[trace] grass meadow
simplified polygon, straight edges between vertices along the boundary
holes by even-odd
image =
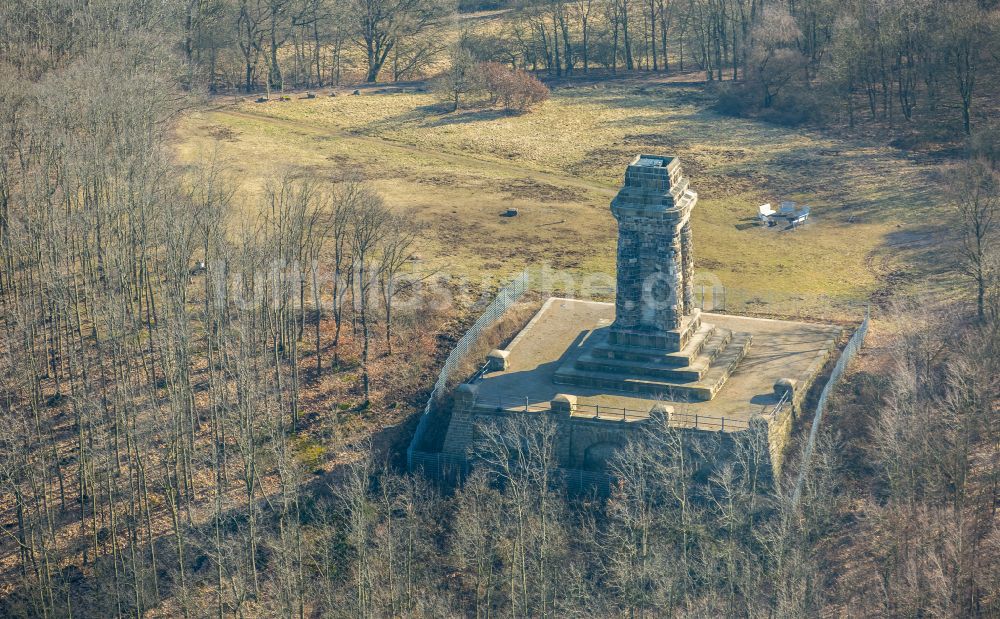
[[[373,87],[354,95],[324,91],[311,100],[296,94],[288,101],[221,98],[182,119],[176,134],[177,157],[189,162],[218,153],[240,180],[241,208],[253,209],[266,177],[290,167],[333,179],[359,173],[378,189],[392,208],[409,212],[424,226],[418,252],[427,267],[470,279],[505,277],[527,266],[546,265],[578,274],[614,272],[616,226],[608,207],[629,161],[640,152],[678,156],[700,200],[693,214],[697,270],[702,282],[760,294],[741,298],[747,310],[767,314],[767,298],[796,298],[804,309],[826,302],[863,301],[875,296],[940,287],[949,258],[934,254],[939,240],[929,231],[946,215],[937,165],[872,141],[845,140],[816,132],[723,116],[713,111],[701,84],[609,80],[556,87],[550,100],[530,113],[514,116],[478,107],[447,113],[435,95],[412,88]],[[799,229],[763,228],[754,224],[757,204],[786,200],[812,206],[811,221]],[[500,216],[510,206],[519,209],[518,217]]]

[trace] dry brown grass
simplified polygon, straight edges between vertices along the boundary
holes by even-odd
[[[244,194],[253,196],[266,176],[288,165],[334,179],[348,171],[365,175],[395,209],[412,212],[427,225],[419,250],[430,266],[472,279],[505,277],[529,265],[546,264],[575,273],[614,272],[615,223],[608,208],[627,162],[639,151],[678,155],[701,199],[694,213],[698,272],[703,282],[802,298],[801,307],[827,302],[813,299],[821,294],[837,301],[867,299],[891,273],[893,291],[944,285],[930,220],[940,218],[942,198],[934,166],[906,158],[901,152],[869,142],[851,141],[714,114],[700,86],[680,83],[594,82],[557,87],[550,101],[532,113],[516,116],[481,109],[444,113],[432,94],[415,92],[351,95],[285,102],[227,104],[188,115],[178,126],[177,156],[189,161],[216,147],[242,177]],[[812,221],[801,229],[786,232],[753,225],[757,204],[790,199],[812,207]],[[500,217],[509,206],[520,209],[517,218]]]

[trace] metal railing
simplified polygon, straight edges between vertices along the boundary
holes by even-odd
[[[774,406],[770,412],[770,416],[775,419],[781,411],[783,407],[787,404],[791,397],[792,391],[787,389],[781,396],[778,402]]]
[[[670,416],[669,426],[678,428],[728,432],[745,430],[749,428],[749,422],[745,419],[708,415],[697,413],[673,412]],[[580,419],[590,419],[612,422],[644,421],[650,417],[650,411],[637,410],[606,405],[578,403],[574,406],[572,417]],[[503,400],[498,397],[495,409],[497,413],[508,412],[548,413],[553,412],[551,404],[531,404],[526,397],[523,403],[519,403],[514,399]],[[477,405],[486,407],[490,404],[478,400]]]
[[[456,344],[448,356],[433,387],[407,451],[407,466],[412,469],[414,451],[423,439],[427,431],[429,416],[435,400],[444,394],[449,381],[464,359],[483,333],[487,329],[527,292],[530,282],[529,272],[525,270],[500,289],[495,297],[471,327]]]
[[[861,349],[870,324],[870,306],[866,310],[864,319],[843,350],[820,395],[816,406],[816,410],[800,466],[799,474],[793,494],[793,503],[797,504],[801,496],[802,487],[807,473],[816,441],[823,414],[834,389],[846,368]]]

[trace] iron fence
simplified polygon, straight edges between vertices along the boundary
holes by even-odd
[[[669,427],[728,432],[745,430],[749,428],[749,421],[745,419],[708,415],[698,413],[672,412],[669,419]],[[616,422],[642,421],[650,417],[650,411],[637,410],[607,405],[578,403],[573,407],[573,418]],[[498,398],[496,404],[495,411],[499,413],[510,412],[549,413],[554,411],[549,403],[531,404],[526,397],[522,404],[512,398],[505,400]],[[487,404],[478,400],[480,406]],[[775,410],[780,408],[782,401]]]
[[[417,445],[421,443],[427,430],[429,416],[435,400],[444,394],[449,381],[472,347],[477,342],[484,331],[488,328],[528,291],[530,282],[529,272],[525,270],[500,289],[495,297],[471,327],[456,344],[448,356],[433,387],[407,451],[407,467],[413,469],[413,455]]]
[[[817,437],[823,414],[833,391],[846,368],[861,349],[870,324],[870,307],[866,309],[864,319],[843,350],[820,395],[817,403],[814,418],[804,452],[796,485],[793,494],[793,504],[798,503],[809,466]]]

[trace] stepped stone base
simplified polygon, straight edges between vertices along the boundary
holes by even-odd
[[[629,346],[621,344],[620,332],[613,329],[595,332],[575,359],[563,363],[553,375],[553,383],[647,395],[674,401],[709,401],[715,396],[746,354],[753,340],[749,333],[740,333],[701,322],[699,315],[694,315],[687,329],[683,344],[676,352],[656,346]]]
[[[644,330],[640,328],[624,328],[613,324],[607,336],[609,343],[620,346],[661,349],[667,351],[678,351],[686,347],[693,334],[697,332],[701,325],[700,310],[694,309],[691,314],[681,318],[679,328],[675,330],[664,331],[658,330],[654,331]]]

